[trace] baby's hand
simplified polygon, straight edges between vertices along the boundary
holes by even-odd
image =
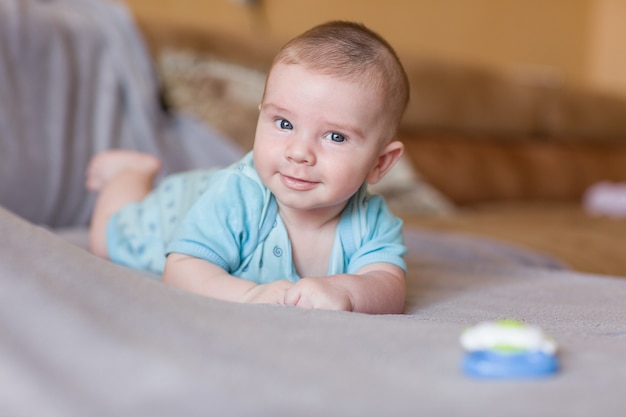
[[[243,302],[248,303],[259,303],[280,304],[284,303],[286,291],[294,284],[287,280],[280,280],[265,284],[257,285],[248,290],[244,295]]]
[[[352,311],[353,307],[353,303],[349,291],[345,288],[333,282],[333,277],[320,277],[318,278],[303,278],[286,290],[285,299],[285,304],[303,308]]]

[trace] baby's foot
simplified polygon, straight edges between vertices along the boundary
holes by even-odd
[[[129,171],[136,172],[140,174],[154,177],[158,173],[161,168],[161,164],[158,158],[149,154],[136,151],[126,150],[110,150],[99,153],[92,158],[87,168],[86,189],[93,191],[98,191],[112,179],[122,172]]]

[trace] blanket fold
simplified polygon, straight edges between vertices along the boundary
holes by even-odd
[[[178,115],[169,114],[160,106],[158,81],[144,43],[129,12],[123,4],[104,0],[0,0],[0,179],[0,203],[33,222],[53,226],[86,225],[95,199],[84,190],[84,178],[87,162],[94,153],[111,148],[128,148],[152,153],[162,158],[166,173],[228,163],[235,160],[241,152],[210,128]]]

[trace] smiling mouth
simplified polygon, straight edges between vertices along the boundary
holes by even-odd
[[[284,185],[289,188],[298,191],[306,191],[312,189],[319,183],[296,178],[288,176],[280,173],[280,177]]]

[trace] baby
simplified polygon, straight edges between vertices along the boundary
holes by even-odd
[[[282,304],[300,307],[378,313],[400,313],[404,307],[406,266],[403,259],[402,221],[390,213],[381,197],[367,193],[367,184],[377,183],[400,158],[404,146],[395,138],[398,126],[407,104],[409,93],[407,77],[393,49],[382,37],[360,24],[339,21],[318,25],[287,43],[276,56],[267,79],[259,115],[253,150],[235,165],[221,170],[184,172],[167,177],[152,191],[152,183],[161,166],[156,157],[132,151],[112,150],[95,156],[88,169],[87,188],[99,192],[90,232],[92,252],[125,265],[161,274],[163,282],[210,297],[237,302]]]

